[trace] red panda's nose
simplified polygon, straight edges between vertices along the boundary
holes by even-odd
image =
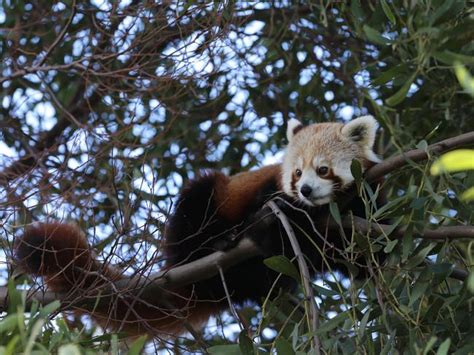
[[[312,191],[312,189],[309,185],[305,184],[301,187],[300,191],[301,193],[304,197],[308,197],[311,193]]]

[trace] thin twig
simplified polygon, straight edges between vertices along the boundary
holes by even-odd
[[[235,308],[231,299],[230,293],[229,293],[225,279],[224,272],[222,268],[218,265],[217,266],[226,296],[229,306],[229,308],[235,319],[235,320],[239,321],[238,323],[241,331],[244,329],[240,321],[240,318]]]
[[[40,67],[45,63],[45,62],[51,53],[57,45],[61,42],[68,30],[76,13],[76,0],[73,0],[72,6],[71,13],[67,21],[67,22],[58,36],[53,43],[47,50],[45,54],[38,64],[35,66]]]
[[[316,332],[319,327],[319,309],[316,303],[314,293],[309,281],[311,280],[309,270],[298,242],[293,229],[290,224],[287,218],[274,201],[270,201],[265,204],[270,207],[274,213],[281,222],[286,232],[289,239],[298,262],[299,268],[302,275],[303,287],[305,294],[306,300],[309,304],[309,311],[311,318],[310,325],[311,323],[311,331],[313,335],[313,346],[317,355],[321,354],[321,342]]]

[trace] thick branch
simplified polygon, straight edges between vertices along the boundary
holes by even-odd
[[[369,233],[374,236],[382,233],[387,234],[390,232],[389,238],[394,239],[404,238],[408,227],[402,227],[393,229],[393,225],[384,224],[370,223],[366,220],[360,217],[354,216],[353,217],[345,216],[342,220],[341,224],[343,228],[351,229],[353,226],[357,232],[364,234]],[[474,239],[474,226],[466,226],[461,225],[457,226],[447,226],[439,227],[436,229],[425,229],[422,234],[415,235],[417,237],[425,239],[444,241],[451,239]],[[338,229],[339,225],[333,219],[327,222],[330,229]]]
[[[365,179],[369,182],[375,181],[407,164],[408,161],[419,162],[427,159],[430,153],[439,154],[460,147],[474,144],[474,131],[472,131],[467,133],[441,141],[428,146],[427,150],[419,149],[412,150],[387,159],[371,168],[365,173]]]
[[[80,295],[85,302],[79,305],[84,308],[90,309],[96,306],[97,298],[100,291],[100,301],[109,304],[112,297],[116,297],[118,293],[140,293],[140,299],[157,301],[161,295],[166,294],[165,290],[174,289],[210,278],[218,274],[221,267],[224,270],[232,266],[240,263],[247,259],[260,254],[258,247],[249,238],[244,238],[236,247],[225,252],[219,251],[195,261],[150,275],[142,275],[129,278],[124,278],[114,282],[113,287],[108,287],[86,295]],[[77,293],[65,294],[67,293],[57,293],[49,291],[43,292],[29,290],[28,295],[27,307],[35,300],[42,304],[47,304],[55,300],[61,300],[65,306],[68,302],[75,301],[74,305],[78,307],[77,300]],[[5,309],[7,305],[7,291],[6,287],[0,287],[0,310]]]

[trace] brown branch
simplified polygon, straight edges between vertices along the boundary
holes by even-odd
[[[387,159],[377,164],[365,171],[363,179],[369,183],[375,182],[381,179],[386,175],[408,164],[408,162],[418,162],[423,161],[429,158],[429,154],[440,154],[456,148],[470,145],[474,145],[474,131],[472,131],[461,135],[446,139],[428,146],[426,150],[420,149],[411,150]],[[340,195],[337,200],[339,208],[344,213],[349,204],[357,194],[357,188],[354,186],[349,190]]]
[[[45,63],[47,59],[54,49],[62,40],[66,34],[69,28],[76,13],[76,0],[73,0],[72,6],[71,13],[65,25],[58,36],[52,44],[47,50],[45,54],[38,64],[36,66],[40,67]]]
[[[387,234],[390,239],[399,239],[404,237],[408,227],[402,227],[393,229],[393,226],[386,224],[370,223],[363,218],[355,216],[346,216],[342,218],[341,224],[343,228],[351,229],[353,227],[358,232],[364,234],[369,233],[373,235]],[[456,226],[443,226],[436,229],[425,229],[422,233],[416,234],[416,237],[424,239],[439,241],[444,241],[452,239],[474,239],[474,226],[467,226],[460,225]],[[337,229],[340,227],[334,219],[327,222],[328,227],[332,229]]]
[[[427,150],[419,149],[412,150],[393,157],[389,158],[367,170],[364,176],[369,183],[377,180],[407,164],[408,161],[419,162],[427,159],[430,153],[435,154],[440,154],[458,147],[474,144],[474,131],[472,131],[467,133],[438,142],[428,146]]]
[[[148,276],[142,275],[129,278],[123,278],[113,283],[113,287],[108,287],[86,295],[82,295],[85,302],[80,304],[80,306],[89,309],[97,305],[97,297],[100,297],[100,303],[109,304],[117,292],[122,292],[134,294],[140,291],[140,299],[156,301],[162,295],[166,294],[165,290],[178,288],[184,286],[207,279],[219,274],[219,268],[225,270],[232,266],[240,263],[249,258],[261,254],[258,248],[249,238],[243,238],[236,247],[225,252],[219,251],[197,260],[171,269],[158,272]],[[28,300],[27,305],[31,305],[32,301],[35,300],[42,304],[47,304],[55,300],[61,300],[65,306],[68,303],[77,301],[77,294],[56,293],[49,291],[43,292],[29,290],[27,295]],[[7,289],[4,287],[0,287],[0,310],[4,309],[7,305]],[[76,302],[74,306],[79,306]]]
[[[84,302],[79,306],[90,309],[97,305],[97,297],[100,296],[100,302],[109,304],[117,292],[132,293],[140,293],[140,299],[155,301],[165,294],[167,290],[192,284],[218,275],[220,266],[223,270],[240,263],[252,257],[261,254],[258,248],[249,238],[244,238],[236,247],[225,252],[219,251],[193,262],[164,271],[157,272],[149,276],[137,276],[130,278],[125,278],[115,282],[112,287],[100,291],[100,295],[96,293],[87,294],[84,298]],[[428,229],[422,234],[417,235],[417,237],[436,240],[445,240],[451,238],[474,238],[474,226],[446,226],[434,230]],[[27,310],[34,300],[41,304],[45,305],[59,299],[65,308],[72,304],[75,308],[80,305],[75,304],[77,294],[60,293],[30,289],[27,293]],[[393,226],[382,224],[369,224],[365,219],[358,217],[343,217],[342,222],[342,228],[354,228],[360,233],[370,233],[374,235],[388,232]],[[0,287],[0,311],[8,306],[8,291],[6,287]],[[450,277],[463,281],[467,275],[466,271],[454,269]],[[390,238],[402,238],[407,228],[403,227],[392,231]],[[328,222],[328,228],[339,228],[338,224],[332,220]],[[277,216],[285,218],[280,210]]]

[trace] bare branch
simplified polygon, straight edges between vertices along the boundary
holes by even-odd
[[[389,237],[392,239],[399,239],[404,237],[407,230],[406,226],[394,229],[392,225],[374,223],[370,223],[363,218],[355,216],[344,216],[341,223],[343,228],[351,229],[353,227],[360,233],[365,234],[369,232],[372,235],[380,235],[381,233],[386,234],[390,233]],[[425,229],[422,233],[416,234],[416,237],[433,240],[442,241],[453,239],[474,239],[474,226],[461,226],[443,226],[436,229]],[[328,221],[328,227],[332,229],[338,229],[339,225],[333,220]]]
[[[389,158],[367,170],[365,174],[365,179],[369,182],[375,181],[407,164],[408,161],[419,162],[427,159],[430,153],[438,154],[460,147],[474,144],[474,131],[472,131],[467,133],[441,141],[428,146],[426,150],[420,149],[411,150],[402,154]]]
[[[306,303],[309,303],[309,313],[311,317],[311,330],[313,333],[313,346],[316,354],[321,354],[321,343],[316,331],[319,327],[319,309],[315,301],[313,289],[310,284],[311,277],[301,249],[293,229],[290,224],[286,216],[277,205],[274,201],[270,201],[266,204],[270,207],[282,224],[286,232],[289,239],[298,262],[299,268],[302,275],[303,288],[305,292]]]

